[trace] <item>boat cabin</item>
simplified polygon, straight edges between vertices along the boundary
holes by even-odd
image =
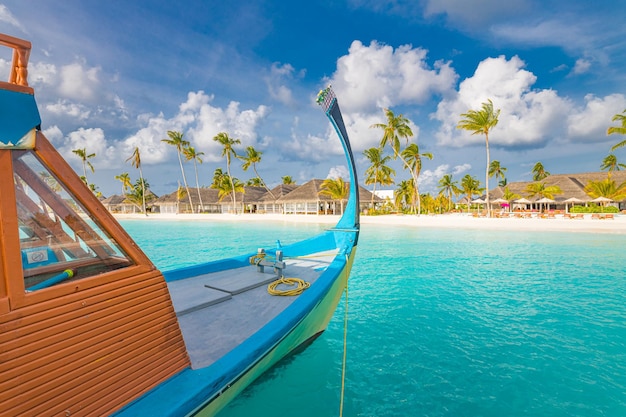
[[[27,82],[27,63],[31,46],[29,42],[0,34],[1,52],[12,52],[12,67],[8,82],[0,82],[0,415],[107,415],[129,403],[190,364],[165,281],[162,275],[98,201],[90,190],[51,145],[40,130],[41,121],[32,89]]]

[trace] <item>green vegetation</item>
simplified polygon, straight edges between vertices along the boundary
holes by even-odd
[[[489,193],[490,161],[489,138],[489,133],[497,124],[500,110],[494,110],[492,101],[490,99],[483,104],[481,110],[469,110],[467,113],[461,114],[462,119],[458,123],[457,128],[470,131],[472,135],[477,134],[481,134],[485,135],[486,153],[486,159],[487,161],[485,175],[485,183],[487,214],[490,217],[491,211]]]
[[[536,162],[531,170],[533,181],[519,194],[513,192],[507,187],[506,169],[499,160],[490,161],[489,135],[499,120],[500,110],[495,109],[491,99],[481,104],[480,110],[469,110],[461,115],[456,128],[485,136],[485,145],[487,160],[484,184],[468,173],[458,182],[450,173],[446,173],[437,181],[438,192],[435,196],[419,192],[419,178],[424,160],[433,160],[435,156],[430,152],[423,152],[413,138],[412,122],[402,114],[397,115],[390,108],[384,109],[385,122],[372,124],[370,128],[382,129],[382,136],[378,147],[366,149],[363,153],[370,165],[365,169],[364,183],[371,186],[374,193],[379,186],[396,185],[393,197],[376,206],[373,197],[366,212],[370,215],[396,213],[416,214],[439,213],[486,208],[490,212],[490,204],[485,205],[471,203],[475,197],[485,193],[485,200],[490,201],[489,178],[495,178],[499,186],[504,188],[502,198],[511,202],[522,197],[532,199],[550,198],[563,193],[558,186],[546,184],[544,180],[551,175],[540,161]],[[220,168],[215,169],[211,187],[217,189],[220,201],[230,194],[233,200],[233,206],[237,207],[236,193],[244,193],[244,183],[230,174],[232,157],[242,160],[243,171],[253,168],[255,176],[246,181],[246,185],[263,187],[272,192],[257,171],[257,166],[261,163],[262,153],[249,145],[245,150],[245,154],[238,155],[235,148],[242,141],[230,137],[227,132],[220,132],[212,139],[222,145],[222,156],[226,161],[226,173]],[[613,151],[626,146],[626,140],[622,140],[611,147],[610,152],[601,162],[600,169],[608,171],[606,179],[586,182],[584,190],[590,199],[604,197],[614,201],[626,200],[626,183],[617,184],[611,174],[626,168],[626,164],[620,163]],[[188,161],[193,161],[200,207],[203,207],[197,164],[202,164],[203,152],[198,152],[185,140],[182,132],[168,131],[168,138],[161,141],[176,147],[185,191],[180,190],[179,198],[188,198],[193,209],[181,155]],[[139,179],[133,185],[127,172],[114,177],[122,183],[122,194],[135,201],[141,197],[142,212],[146,212],[145,197],[151,196],[147,189],[137,190],[147,184],[143,178],[139,146],[135,147],[131,156],[126,160],[139,170]],[[325,180],[322,192],[343,205],[347,197],[348,188],[343,179]],[[87,170],[95,171],[90,159],[96,156],[84,148],[72,150],[82,160],[83,180],[97,196],[97,186],[87,182]],[[607,128],[607,135],[626,135],[626,110],[611,119],[618,124]],[[617,211],[613,206],[599,206],[592,203],[589,207],[573,206],[571,212]],[[409,179],[397,179],[397,172],[389,166],[390,162],[397,159],[401,161],[403,168],[408,171]],[[290,175],[281,176],[282,184],[296,184]],[[391,154],[385,155],[387,149]]]

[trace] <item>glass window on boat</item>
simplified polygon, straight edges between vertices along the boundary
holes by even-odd
[[[38,290],[72,280],[80,279],[93,276],[131,265],[132,261],[123,251],[113,238],[107,234],[80,204],[38,159],[32,151],[14,151],[13,162],[20,242],[26,292]]]

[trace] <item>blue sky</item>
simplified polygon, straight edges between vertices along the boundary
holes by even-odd
[[[507,168],[508,182],[530,180],[532,166],[539,161],[553,174],[597,171],[611,146],[624,138],[606,135],[612,116],[626,109],[626,8],[620,0],[594,2],[569,0],[414,0],[224,1],[203,0],[173,1],[66,0],[58,2],[28,0],[0,1],[0,31],[33,42],[28,78],[35,90],[43,122],[42,130],[79,173],[83,168],[71,149],[84,148],[98,155],[92,161],[97,172],[88,176],[106,196],[121,190],[114,176],[127,171],[134,180],[139,174],[125,161],[139,145],[146,178],[158,195],[174,191],[181,177],[175,150],[161,142],[168,130],[180,131],[205,157],[200,167],[200,185],[210,185],[214,168],[225,168],[220,146],[211,139],[222,130],[243,143],[264,153],[258,171],[271,187],[288,174],[300,184],[312,178],[344,175],[347,171],[339,142],[313,98],[322,87],[332,83],[344,115],[361,178],[368,165],[361,152],[380,143],[381,131],[369,127],[385,121],[383,109],[388,108],[410,119],[420,151],[434,154],[434,160],[424,160],[420,191],[437,192],[437,180],[448,173],[458,180],[468,173],[484,182],[485,158],[484,136],[471,136],[455,128],[461,114],[489,99],[501,110],[500,122],[490,135],[491,158]],[[233,175],[245,181],[255,174],[241,171],[239,161],[233,164]],[[0,54],[0,71],[7,73],[10,53]],[[396,163],[397,182],[410,176]],[[193,178],[193,165],[187,163],[187,176]],[[623,149],[617,151],[618,159],[626,161]]]

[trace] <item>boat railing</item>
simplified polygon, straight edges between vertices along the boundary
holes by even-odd
[[[34,93],[33,89],[29,86],[27,78],[28,74],[27,67],[31,49],[31,42],[9,36],[10,35],[0,34],[0,45],[2,45],[13,49],[12,63],[10,72],[8,82],[0,81],[0,88],[33,94]]]

